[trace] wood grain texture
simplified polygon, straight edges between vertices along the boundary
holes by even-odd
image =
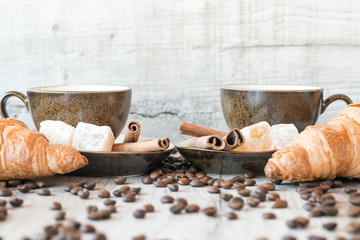
[[[223,130],[227,128],[221,112],[219,89],[222,85],[231,83],[254,84],[281,84],[316,85],[325,88],[325,96],[337,93],[347,94],[356,102],[360,102],[360,64],[360,3],[349,0],[292,1],[288,0],[277,1],[241,0],[218,1],[202,0],[196,2],[189,0],[172,1],[160,0],[121,1],[111,0],[98,1],[94,0],[87,1],[75,0],[70,2],[63,0],[40,1],[13,0],[0,2],[0,95],[10,90],[18,90],[24,92],[30,87],[44,85],[73,84],[102,84],[125,85],[133,88],[133,103],[129,119],[134,119],[142,122],[144,135],[154,137],[170,137],[175,143],[185,138],[179,134],[178,128],[182,120]],[[32,127],[31,118],[17,101],[9,101],[15,115]],[[337,102],[320,118],[319,123],[325,123],[345,105]]]
[[[93,221],[87,219],[86,206],[94,205],[101,209],[105,209],[104,200],[97,197],[97,191],[104,188],[112,192],[121,186],[113,184],[114,178],[86,178],[70,176],[56,176],[44,179],[50,184],[51,196],[46,197],[38,195],[32,191],[24,195],[14,189],[14,194],[25,201],[21,208],[8,207],[8,217],[4,222],[0,222],[0,236],[4,239],[20,239],[25,236],[33,238],[42,232],[45,226],[56,223],[54,217],[56,212],[49,209],[51,202],[58,201],[62,203],[63,209],[66,213],[66,221],[75,220],[84,224],[88,223],[94,225],[98,231],[106,233],[109,240],[121,239],[130,240],[135,236],[145,234],[148,240],[169,239],[173,240],[188,239],[220,239],[224,240],[241,239],[255,239],[266,236],[269,240],[277,240],[290,233],[299,240],[307,240],[309,235],[313,234],[335,240],[335,236],[342,236],[348,239],[353,236],[345,232],[345,228],[348,223],[357,220],[347,217],[348,204],[348,195],[344,193],[342,189],[331,189],[330,191],[336,199],[339,212],[338,217],[329,217],[311,218],[310,223],[306,230],[290,230],[286,225],[286,221],[298,216],[308,217],[308,212],[301,208],[306,201],[300,199],[295,189],[296,185],[284,184],[277,186],[275,191],[280,194],[281,198],[288,201],[288,209],[272,209],[273,202],[267,200],[260,204],[258,208],[250,208],[246,203],[242,210],[236,212],[238,216],[237,220],[227,220],[225,214],[231,210],[225,201],[220,199],[219,194],[211,194],[207,192],[207,187],[195,188],[188,186],[180,186],[179,192],[171,192],[166,188],[156,188],[152,185],[145,185],[141,183],[141,177],[129,177],[127,183],[130,187],[141,187],[141,192],[135,203],[124,203],[121,198],[110,197],[116,201],[116,207],[118,212],[113,214],[109,220]],[[218,212],[215,218],[208,217],[201,212],[190,214],[182,213],[176,216],[169,211],[171,204],[162,204],[159,199],[164,195],[170,195],[175,198],[182,197],[192,204],[198,204],[202,209],[211,206],[216,207]],[[96,190],[91,191],[89,199],[85,200],[64,191],[64,187],[68,184],[83,180],[97,182]],[[154,205],[155,213],[148,213],[144,219],[135,219],[132,215],[133,211],[140,208],[149,203]],[[339,225],[333,233],[322,229],[322,223],[335,222]],[[264,220],[262,214],[266,212],[273,212],[278,217],[274,220]],[[255,179],[258,185],[270,181],[264,177]],[[238,196],[235,189],[222,189],[221,191]],[[345,184],[348,186],[359,186],[359,181],[354,180]],[[209,175],[218,178],[229,179],[233,176]],[[91,239],[91,235],[85,235],[85,239]],[[10,197],[0,197],[6,200]],[[253,190],[255,186],[247,188]]]

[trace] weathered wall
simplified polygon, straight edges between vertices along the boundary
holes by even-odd
[[[143,124],[144,135],[156,137],[169,136],[175,143],[183,139],[177,128],[183,120],[225,130],[226,125],[222,117],[218,87],[229,83],[318,85],[325,89],[325,96],[337,93],[348,94],[355,102],[360,102],[360,2],[347,0],[321,0],[277,1],[235,0],[223,1],[201,0],[181,0],[177,1],[157,0],[124,1],[112,0],[78,0],[68,1],[62,0],[42,1],[13,0],[0,2],[0,95],[10,90],[18,90],[24,92],[30,87],[45,85],[74,84],[102,84],[123,85],[133,87],[133,102],[130,118],[138,120]],[[11,100],[9,111],[32,127],[30,116],[18,100]],[[343,107],[344,102],[333,104],[318,122],[323,123]]]

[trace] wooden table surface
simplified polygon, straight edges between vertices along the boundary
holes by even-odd
[[[14,196],[24,199],[23,207],[14,208],[7,204],[8,215],[5,221],[0,222],[0,235],[4,240],[20,239],[27,236],[33,239],[39,234],[43,232],[43,228],[47,225],[56,223],[54,218],[56,211],[50,210],[49,205],[54,201],[60,201],[66,214],[65,224],[68,220],[76,220],[83,224],[89,223],[95,226],[98,232],[106,233],[107,239],[131,239],[135,236],[143,234],[149,239],[256,239],[263,237],[270,239],[280,239],[284,236],[290,234],[298,239],[307,239],[312,234],[332,239],[341,236],[347,239],[354,237],[345,231],[345,227],[349,222],[358,220],[347,217],[347,213],[349,205],[347,196],[342,189],[329,189],[336,197],[339,214],[335,217],[329,217],[311,218],[308,227],[303,230],[291,230],[286,225],[286,221],[298,216],[308,217],[308,213],[302,207],[306,201],[301,199],[295,189],[297,185],[284,183],[277,186],[276,190],[282,198],[288,200],[288,209],[272,209],[273,202],[267,201],[260,203],[259,208],[250,208],[246,203],[242,210],[236,212],[238,216],[238,220],[229,220],[224,216],[230,209],[225,201],[220,199],[220,194],[211,194],[207,192],[207,187],[199,188],[181,185],[178,192],[170,192],[168,188],[157,188],[153,185],[146,185],[141,183],[142,177],[129,177],[126,184],[132,187],[141,187],[141,192],[134,203],[127,203],[122,200],[111,195],[111,199],[116,200],[117,213],[112,214],[110,219],[99,221],[87,220],[86,205],[96,205],[101,209],[106,207],[103,203],[104,199],[100,199],[97,195],[98,190],[104,188],[112,192],[121,186],[113,184],[114,177],[104,178],[94,178],[70,176],[55,176],[43,179],[48,182],[51,196],[39,196],[33,190],[26,194],[13,190]],[[218,210],[216,217],[209,217],[201,212],[192,214],[183,212],[179,215],[175,215],[169,211],[171,204],[162,204],[159,199],[164,195],[170,195],[175,198],[183,197],[190,203],[199,205],[201,209],[214,205]],[[96,189],[90,192],[90,197],[86,201],[63,190],[66,185],[83,180],[97,182]],[[149,203],[155,206],[155,213],[147,213],[145,219],[137,219],[133,217],[133,211],[140,208]],[[334,232],[330,232],[322,228],[322,223],[335,222],[339,225]],[[274,212],[278,218],[274,220],[266,220],[261,216],[265,212]],[[257,185],[269,181],[265,176],[256,177]],[[359,181],[353,180],[345,183],[345,185],[359,186]],[[235,189],[221,189],[221,191],[237,195]],[[228,179],[234,176],[227,176],[209,175],[212,177]],[[92,239],[94,235],[84,234],[82,239]],[[0,197],[8,200],[12,197]],[[247,187],[253,189],[256,187]]]

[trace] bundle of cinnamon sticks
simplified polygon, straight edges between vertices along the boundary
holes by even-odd
[[[138,141],[140,137],[141,131],[141,126],[139,122],[135,121],[130,121],[127,125],[123,143],[114,143],[112,149],[113,152],[144,152],[161,151],[165,150],[169,147],[170,143],[170,142],[169,138],[159,139],[152,139],[141,142]]]
[[[235,128],[228,132],[224,132],[209,128],[185,122],[180,125],[180,130],[181,134],[195,137],[197,138],[190,139],[183,142],[181,144],[187,147],[209,149],[219,150],[223,150],[227,151],[243,145],[245,140],[243,135],[239,129]]]

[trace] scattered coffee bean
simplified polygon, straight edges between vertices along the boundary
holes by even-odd
[[[88,198],[90,194],[90,193],[87,189],[83,189],[79,191],[78,191],[77,195],[82,199],[88,199]]]
[[[209,193],[217,194],[221,192],[220,191],[219,187],[215,186],[209,186],[207,190]]]
[[[259,186],[255,188],[255,192],[267,194],[268,193],[268,189],[266,187],[262,186]]]
[[[144,178],[143,176],[142,183],[145,184],[152,184],[153,183],[153,179],[149,176],[145,176]]]
[[[266,188],[267,188],[268,191],[274,191],[276,187],[275,186],[275,185],[269,182],[267,182],[261,185],[262,186]]]
[[[158,179],[156,178],[160,177],[161,173],[158,171],[153,171],[155,172],[151,172],[149,176],[153,179]]]
[[[234,210],[241,210],[243,208],[244,204],[244,202],[242,198],[240,197],[236,197],[232,198],[229,202],[228,207],[229,207]]]
[[[301,192],[300,194],[300,198],[304,200],[308,200],[311,196],[310,193],[305,192]]]
[[[331,187],[334,188],[342,188],[343,186],[343,182],[339,180],[335,180],[334,182],[333,180],[333,183]]]
[[[14,207],[19,207],[23,204],[23,200],[18,198],[14,198],[10,200],[9,199],[9,203]]]
[[[286,235],[288,236],[285,236],[281,239],[284,240],[297,240],[294,236],[290,235]]]
[[[220,185],[222,181],[225,181],[221,179],[216,179],[213,184],[213,186],[219,187],[219,188],[222,186]]]
[[[146,236],[144,235],[140,235],[133,237],[132,240],[146,240]]]
[[[351,217],[359,217],[360,215],[360,208],[355,206],[350,206],[348,210],[348,215]]]
[[[273,204],[272,208],[287,208],[288,204],[286,200],[278,199],[276,199],[274,204]]]
[[[357,192],[358,189],[356,187],[348,186],[349,187],[345,187],[344,190],[345,193],[350,194],[356,192]]]
[[[338,211],[336,207],[321,205],[320,204],[319,208],[323,213],[324,215],[329,216],[336,216],[338,213]]]
[[[103,202],[105,206],[115,205],[116,203],[116,201],[111,199],[105,199],[107,200],[103,200],[105,201]]]
[[[134,188],[130,188],[129,192],[134,192],[135,194],[139,194],[141,192],[141,188],[139,187],[132,187]]]
[[[153,205],[151,204],[146,204],[145,206],[144,204],[143,210],[146,212],[154,212],[155,210]]]
[[[269,212],[265,213],[263,215],[264,220],[265,219],[275,219],[276,217],[277,216],[273,213]]]
[[[50,206],[50,209],[53,210],[61,210],[62,206],[60,203],[55,201],[56,202],[52,202]]]
[[[256,181],[252,179],[246,179],[244,182],[245,185],[248,186],[254,186],[256,183]]]
[[[216,215],[217,211],[218,210],[214,207],[209,207],[205,208],[201,211],[208,216],[212,216],[212,217]]]
[[[236,176],[232,178],[229,180],[229,181],[233,183],[238,182],[239,183],[243,183],[245,180],[246,179],[240,176]]]
[[[174,181],[174,179],[173,178],[169,178],[165,177],[165,178],[160,179],[168,184],[172,184]]]
[[[76,187],[71,188],[70,193],[74,194],[72,195],[77,195],[79,191],[81,191],[83,188],[79,186],[74,186]]]
[[[99,220],[103,219],[103,216],[101,212],[97,211],[92,211],[94,212],[89,212],[87,218],[91,220]]]
[[[203,172],[199,172],[195,174],[195,177],[198,178],[203,178],[207,175]]]
[[[101,189],[103,190],[99,190],[97,195],[98,195],[99,198],[109,198],[110,196],[110,192],[105,189]]]
[[[185,211],[188,213],[192,213],[199,212],[200,208],[198,205],[194,204],[189,204],[191,205],[187,205],[185,208]]]
[[[71,220],[71,221],[67,223],[67,227],[68,226],[77,230],[80,228],[81,224],[81,223],[77,221]]]
[[[155,180],[154,185],[157,187],[166,187],[168,185],[167,182],[160,180],[156,181]]]
[[[5,207],[7,203],[7,201],[3,199],[0,199],[0,207]]]
[[[83,188],[84,186],[87,182],[88,181],[79,181],[81,182],[77,182],[76,181],[75,186],[79,186]]]
[[[308,226],[309,220],[306,218],[302,217],[298,217],[292,220],[287,221],[286,223],[289,228],[306,228],[307,224]]]
[[[88,190],[94,190],[96,185],[95,181],[94,183],[93,181],[92,183],[86,182],[83,187]]]
[[[323,224],[323,228],[325,228],[327,230],[332,231],[337,227],[337,223],[333,222],[331,222]]]
[[[182,198],[177,198],[174,202],[173,204],[176,205],[183,205],[184,207],[188,204],[186,199]]]
[[[229,193],[221,193],[220,196],[220,198],[226,201],[229,201],[232,197],[233,199],[233,195]]]
[[[64,188],[65,193],[66,192],[70,192],[73,187],[74,189],[75,185],[74,184],[70,184],[68,185]]]
[[[7,186],[7,185],[6,181],[0,181],[0,188],[6,188]]]
[[[323,216],[323,213],[319,207],[314,207],[314,208],[310,210],[310,216],[313,217],[319,217]]]
[[[55,216],[55,220],[56,220],[60,221],[65,219],[66,213],[64,211],[60,211],[56,213]]]
[[[47,188],[41,188],[42,189],[39,189],[35,192],[39,195],[44,196],[50,196],[51,194],[50,190]]]
[[[35,183],[38,189],[39,188],[44,188],[48,185],[47,184],[45,181],[41,180],[37,181]]]
[[[174,202],[174,198],[168,195],[164,195],[166,196],[162,196],[160,199],[161,202],[164,203],[173,203]]]
[[[213,186],[213,185],[215,181],[215,179],[211,179],[207,181],[207,185],[209,186]]]
[[[86,207],[86,211],[89,213],[93,212],[97,212],[98,211],[98,207],[93,205],[88,206]]]
[[[248,171],[244,173],[244,177],[248,179],[255,178],[256,177],[256,173],[252,171]]]
[[[254,198],[258,198],[260,201],[265,201],[266,197],[266,194],[258,192],[251,192],[250,195],[250,197]]]
[[[182,178],[178,180],[178,184],[181,185],[189,185],[190,184],[190,180],[187,178]]]
[[[320,189],[324,192],[323,193],[329,192],[327,191],[332,187],[328,185],[320,185]]]
[[[22,184],[22,181],[20,180],[10,180],[7,182],[7,186],[10,187],[17,187],[17,186]]]
[[[84,224],[86,225],[82,225],[80,229],[81,232],[86,233],[92,233],[96,231],[95,227],[89,224]]]
[[[349,196],[349,201],[352,205],[359,206],[360,206],[360,192],[353,192],[355,193],[351,193]]]
[[[173,183],[174,184],[169,184],[168,187],[170,191],[174,192],[178,191],[179,187],[177,184]]]
[[[129,192],[125,194],[124,193],[123,200],[125,202],[135,202],[136,198],[136,194],[133,192]]]
[[[23,193],[26,193],[30,191],[31,189],[32,188],[28,185],[19,185],[15,188],[17,188],[17,190]]]
[[[275,185],[280,185],[281,184],[283,180],[277,179],[271,179],[271,183],[273,183]]]
[[[94,240],[106,240],[106,235],[102,233],[96,233],[93,239]]]
[[[127,178],[125,177],[119,176],[121,177],[116,178],[114,181],[115,184],[120,185],[124,184],[126,182]]]
[[[108,205],[107,208],[108,211],[110,211],[110,213],[116,213],[117,211],[116,207],[113,205]]]
[[[350,233],[354,233],[355,234],[360,233],[360,223],[358,222],[353,222],[349,223],[346,227],[346,231]]]
[[[226,218],[230,220],[234,220],[238,218],[237,214],[233,212],[227,212],[225,216],[226,216]]]
[[[269,194],[267,195],[269,200],[272,201],[276,201],[276,199],[280,199],[280,195],[279,194],[274,192],[269,192],[271,193],[267,193]]]
[[[242,190],[246,188],[246,185],[244,183],[240,182],[234,182],[232,187],[238,190]]]
[[[12,191],[10,189],[6,188],[0,188],[0,196],[4,197],[5,196],[12,196]]]
[[[311,235],[307,238],[310,240],[326,240],[326,238],[319,236],[315,235]]]
[[[245,197],[250,196],[251,190],[247,189],[241,189],[243,190],[238,190],[237,192],[240,196],[244,196]]]
[[[224,188],[225,189],[230,189],[233,185],[233,183],[229,181],[223,181],[221,182],[220,183],[220,187]]]
[[[198,179],[193,179],[190,183],[191,186],[194,187],[203,187],[204,185],[204,183]]]
[[[260,203],[260,199],[251,197],[250,196],[247,200],[247,204],[251,207],[257,207]]]
[[[100,210],[99,212],[101,215],[103,220],[104,219],[109,219],[111,215],[111,214],[110,210],[106,209],[102,209],[104,210]]]
[[[117,197],[121,197],[126,193],[130,191],[130,187],[128,186],[124,186],[119,189],[114,191],[113,194],[113,195]]]
[[[169,210],[174,214],[178,214],[183,210],[185,206],[182,204],[178,204],[171,206]]]

